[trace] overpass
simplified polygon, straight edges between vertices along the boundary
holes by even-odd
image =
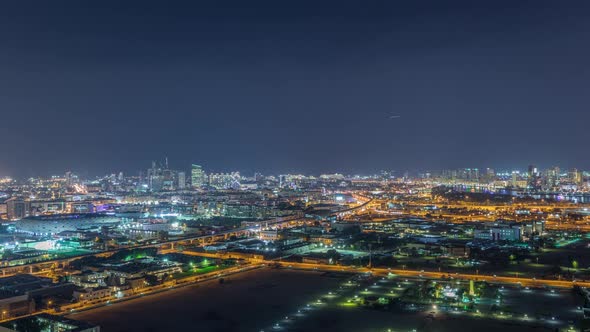
[[[372,198],[367,201],[361,204],[339,211],[334,212],[329,216],[343,217],[354,212],[367,206],[373,202],[375,200]]]

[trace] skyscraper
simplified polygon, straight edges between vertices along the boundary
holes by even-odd
[[[200,165],[192,164],[191,173],[191,184],[193,188],[198,188],[202,187],[205,183],[205,174],[201,166]]]
[[[186,179],[185,172],[178,172],[177,175],[178,183],[178,187],[176,187],[180,190],[184,190],[186,187]]]
[[[571,170],[569,175],[570,179],[571,182],[578,185],[582,183],[583,181],[583,179],[582,172],[581,172],[574,168],[574,169]]]
[[[534,165],[529,165],[528,168],[528,174],[529,178],[532,178],[538,176],[538,170],[536,166]]]
[[[547,169],[546,182],[546,189],[551,190],[553,190],[560,185],[560,168],[556,166],[548,170]]]
[[[518,187],[518,175],[519,175],[517,171],[512,171],[512,175],[511,182],[512,187]]]

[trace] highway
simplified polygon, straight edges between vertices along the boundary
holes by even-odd
[[[248,259],[251,263],[273,265],[279,265],[287,268],[336,272],[359,273],[371,273],[377,275],[388,275],[389,273],[402,276],[413,277],[419,277],[431,279],[451,279],[485,281],[492,283],[497,283],[516,284],[524,286],[541,287],[545,286],[548,287],[571,288],[576,285],[582,287],[590,287],[590,282],[584,281],[555,280],[547,279],[525,278],[501,276],[476,274],[466,274],[442,272],[435,272],[419,270],[410,270],[402,269],[357,267],[336,265],[308,263],[284,262],[270,260]],[[186,251],[182,254],[197,256],[203,256],[203,253]],[[224,258],[228,256],[226,252],[221,254],[217,254],[217,258]],[[215,253],[206,253],[206,257],[214,257]]]
[[[566,288],[571,288],[575,285],[583,287],[590,287],[590,282],[582,281],[553,280],[547,279],[523,278],[475,274],[466,274],[439,272],[433,272],[418,270],[410,270],[379,268],[356,268],[352,267],[322,264],[298,263],[286,263],[281,263],[282,266],[301,269],[308,269],[325,271],[363,273],[372,273],[378,275],[386,275],[390,273],[402,276],[415,277],[420,277],[432,279],[441,279],[450,278],[464,280],[486,281],[493,283],[497,283],[518,284],[524,286],[543,287],[541,286]]]

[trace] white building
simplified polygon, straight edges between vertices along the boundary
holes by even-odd
[[[497,241],[520,241],[522,238],[522,228],[517,225],[496,225],[496,226],[484,229],[474,230],[474,238],[477,239]]]

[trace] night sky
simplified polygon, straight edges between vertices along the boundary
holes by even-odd
[[[590,169],[589,131],[590,115],[590,2],[586,1],[211,1],[18,1],[0,3],[0,150],[0,174],[16,176],[46,175],[71,170],[90,175],[122,171],[133,174],[150,166],[150,161],[168,156],[172,168],[188,170],[191,162],[202,164],[207,171],[279,172],[373,172],[381,169],[410,170],[466,167],[525,168],[529,164]]]

